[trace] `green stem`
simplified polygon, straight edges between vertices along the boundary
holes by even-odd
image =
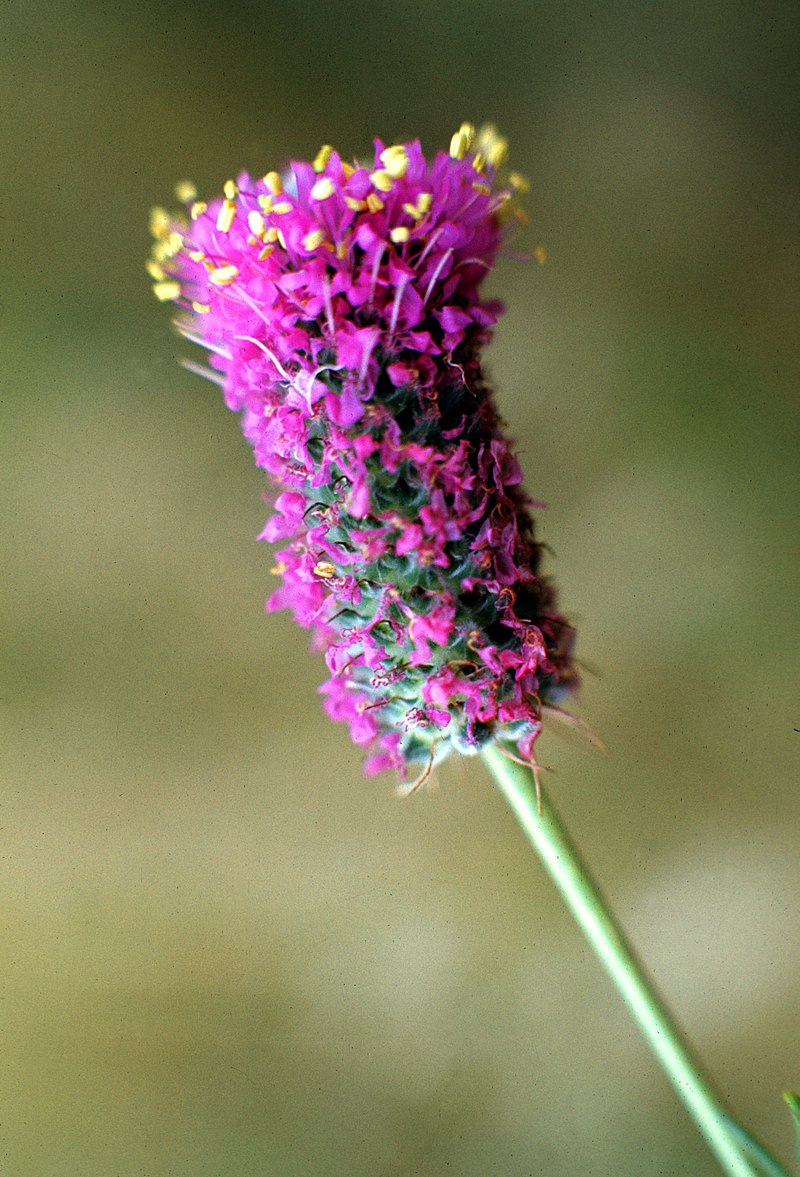
[[[703,1137],[729,1177],[759,1177],[731,1132],[731,1121],[718,1097],[691,1057],[662,1001],[655,993],[605,903],[583,866],[558,818],[545,797],[537,792],[532,772],[508,759],[497,747],[489,747],[483,754],[486,764],[556,886],[629,1009]],[[786,1173],[775,1161],[775,1172]]]

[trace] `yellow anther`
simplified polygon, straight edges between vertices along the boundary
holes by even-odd
[[[154,285],[153,290],[156,297],[159,301],[169,301],[177,299],[181,293],[181,289],[180,284],[176,281],[166,281],[162,282],[158,282]]]
[[[269,570],[271,574],[278,575],[282,575],[287,569],[288,565],[284,561],[279,561]]]
[[[261,194],[257,198],[259,205],[265,214],[269,214],[272,210],[274,205],[274,200],[272,196],[265,195]]]
[[[354,166],[347,162],[343,161],[341,165],[343,173],[346,179],[349,179],[353,175],[356,170]]]
[[[258,256],[258,261],[263,261],[268,259],[274,251],[274,245],[268,244],[261,250]]]
[[[492,124],[486,124],[480,128],[477,138],[477,148],[484,156],[493,169],[499,168],[505,160],[508,152],[508,141],[498,133],[496,127]]]
[[[269,171],[263,178],[263,182],[269,191],[274,196],[279,196],[283,191],[283,184],[280,175],[275,171]]]
[[[163,269],[158,263],[153,260],[149,260],[146,264],[146,269],[151,278],[155,281],[164,281],[166,277],[165,271]]]
[[[313,567],[313,574],[321,579],[327,580],[333,578],[336,574],[336,568],[330,561],[320,561]]]
[[[334,186],[329,177],[322,177],[315,183],[311,189],[310,194],[311,199],[319,201],[324,201],[334,194]]]
[[[156,241],[153,247],[152,252],[153,259],[159,263],[170,260],[173,257],[181,250],[183,243],[183,239],[180,233],[175,231],[170,233],[167,237],[163,237]]]
[[[161,207],[155,207],[151,209],[150,218],[150,233],[155,238],[164,238],[168,236],[171,226],[171,220],[169,215],[165,209]]]
[[[333,153],[333,147],[328,144],[324,144],[320,148],[312,164],[314,171],[317,173],[324,171]]]
[[[206,256],[202,250],[194,250],[190,251],[188,255],[191,260],[199,263],[204,261]]]
[[[191,305],[194,311],[199,314],[206,314],[210,312],[211,307],[207,304],[196,301],[193,301]]]
[[[408,157],[404,146],[400,145],[394,145],[385,149],[381,153],[379,157],[387,174],[394,179],[399,179],[403,177],[407,170],[409,163]]]
[[[265,224],[263,215],[255,209],[248,213],[248,226],[250,230],[256,237],[260,237],[264,233]]]
[[[230,201],[235,200],[238,193],[238,188],[236,184],[233,180],[227,180],[222,188],[226,199]]]
[[[487,196],[491,193],[491,187],[485,183],[476,181],[471,185],[474,191]]]
[[[474,156],[472,165],[475,171],[479,173],[483,172],[486,164],[486,158],[484,154],[479,151]]]
[[[466,153],[466,147],[463,139],[458,131],[452,135],[449,151],[450,157],[454,159],[462,159]]]
[[[197,189],[195,184],[191,181],[187,180],[183,180],[178,182],[175,186],[175,194],[177,199],[183,203],[188,203],[194,201],[197,195]]]
[[[406,203],[403,204],[403,210],[418,222],[430,209],[432,200],[432,193],[422,193],[418,196],[416,204]]]
[[[366,205],[369,212],[374,214],[382,211],[385,207],[383,201],[378,197],[376,193],[369,193],[366,199]]]
[[[235,280],[239,273],[238,269],[235,265],[230,264],[218,267],[209,272],[209,281],[215,285],[222,286],[226,286],[231,284]]]
[[[274,214],[282,215],[291,212],[293,207],[291,203],[287,201],[282,201],[275,205],[272,210]]]
[[[475,137],[475,127],[471,124],[466,122],[461,124],[459,130],[452,136],[449,153],[452,158],[459,159],[463,159],[471,147]]]
[[[302,242],[304,249],[310,252],[318,248],[325,239],[325,232],[321,229],[314,229],[309,232],[303,237]]]
[[[393,186],[393,180],[386,170],[376,170],[370,174],[370,179],[374,187],[383,192],[390,192]]]
[[[337,244],[335,250],[336,257],[341,260],[345,258],[348,252],[349,248],[348,242],[344,240],[340,240]]]
[[[460,127],[458,132],[462,137],[466,144],[467,150],[471,147],[475,139],[475,126],[469,122],[463,122]]]
[[[280,230],[273,226],[268,227],[263,234],[263,240],[267,243],[273,243],[279,240],[280,234]]]
[[[399,226],[391,230],[389,235],[392,241],[397,244],[401,244],[407,242],[410,237],[410,230],[406,227]]]
[[[218,231],[225,233],[229,231],[234,221],[236,212],[236,205],[234,201],[230,199],[226,199],[220,208],[217,218],[216,227]]]
[[[533,256],[535,260],[539,265],[543,265],[547,258],[547,252],[545,246],[539,245],[533,249]]]
[[[192,220],[196,220],[207,210],[207,203],[203,201],[195,201],[190,208],[190,215]]]
[[[276,232],[276,240],[284,250],[287,250],[287,244],[283,233],[279,228]]]
[[[526,177],[516,172],[511,172],[508,178],[509,182],[515,190],[523,194],[528,193],[530,189],[530,182]]]
[[[364,210],[367,206],[367,202],[363,200],[360,200],[350,196],[345,196],[344,198],[345,202],[350,209],[356,212]]]

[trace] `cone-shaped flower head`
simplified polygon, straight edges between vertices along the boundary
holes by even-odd
[[[557,704],[576,684],[570,656],[573,631],[555,609],[552,587],[539,574],[540,556],[517,463],[481,373],[480,352],[502,307],[479,296],[514,210],[519,177],[498,185],[506,144],[490,126],[477,134],[465,123],[445,151],[428,163],[418,142],[376,147],[372,166],[348,162],[326,145],[312,163],[293,163],[286,173],[226,182],[222,199],[197,202],[189,185],[181,186],[189,215],[173,219],[161,209],[153,212],[154,254],[149,266],[157,297],[182,307],[179,329],[210,352],[208,375],[222,386],[260,465],[279,491],[261,539],[286,542],[276,559],[280,585],[266,603],[269,610],[289,608],[324,653],[331,678],[321,687],[329,716],[349,722],[353,741],[367,749],[366,771],[394,768],[403,775],[423,773],[452,749],[471,754],[498,737],[529,759],[541,727],[543,706]]]

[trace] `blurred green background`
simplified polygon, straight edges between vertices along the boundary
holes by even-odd
[[[3,721],[0,1170],[4,1177],[433,1177],[713,1174],[716,1170],[478,764],[448,763],[430,789],[401,804],[388,777],[365,782],[345,729],[324,720],[315,690],[323,669],[285,615],[263,617],[271,554],[253,540],[263,523],[262,481],[217,390],[177,366],[184,352],[144,273],[148,209],[188,175],[209,195],[242,166],[260,172],[331,141],[348,154],[365,151],[374,135],[444,147],[461,119],[494,120],[512,140],[512,165],[532,178],[531,223],[517,247],[548,246],[547,266],[504,260],[491,282],[509,306],[487,360],[534,495],[552,504],[538,522],[588,666],[580,710],[609,747],[605,756],[545,736],[550,792],[731,1105],[788,1160],[791,1133],[779,1089],[800,1084],[798,494],[800,16],[785,3],[439,3],[4,3],[0,25],[3,471]]]

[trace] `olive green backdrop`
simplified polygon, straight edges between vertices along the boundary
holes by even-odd
[[[661,985],[732,1105],[788,1159],[792,1143],[779,1089],[800,1083],[800,946],[798,606],[799,19],[781,3],[422,3],[32,3],[3,4],[0,14],[0,129],[4,665],[2,687],[0,1171],[6,1177],[520,1177],[707,1175],[717,1172],[478,764],[453,762],[413,801],[397,801],[389,777],[366,782],[345,730],[324,720],[315,690],[323,669],[285,615],[263,617],[272,555],[253,541],[265,518],[261,479],[217,390],[177,366],[184,351],[144,276],[147,212],[188,175],[209,195],[242,166],[261,172],[328,143],[363,153],[374,135],[444,147],[461,119],[494,120],[511,138],[513,166],[532,177],[531,224],[514,248],[548,247],[545,267],[506,258],[491,281],[508,306],[487,361],[534,495],[552,504],[538,521],[588,668],[580,710],[609,747],[605,755],[546,736],[541,746],[552,794]]]

